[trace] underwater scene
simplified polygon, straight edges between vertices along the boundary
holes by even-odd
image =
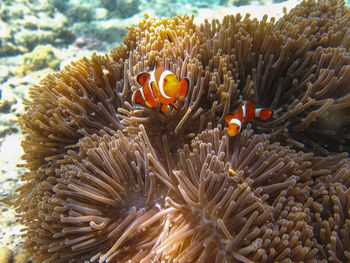
[[[0,0],[0,263],[41,262],[170,262],[350,262],[350,17],[349,0],[274,1],[270,0],[64,0]]]

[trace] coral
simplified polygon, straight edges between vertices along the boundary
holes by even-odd
[[[139,12],[139,0],[126,0],[122,1],[118,0],[100,0],[100,6],[104,7],[105,9],[109,11],[110,15],[114,15],[121,18],[125,18],[130,17],[134,15],[138,12]]]
[[[61,61],[61,59],[57,58],[52,47],[48,45],[44,46],[43,45],[39,45],[35,47],[35,48],[32,52],[27,54],[23,56],[23,66],[22,66],[17,70],[19,75],[23,75],[28,73],[32,71],[36,71],[41,69],[48,68],[55,70],[57,70]]]
[[[67,13],[69,20],[70,18],[71,23],[83,21],[84,22],[90,22],[93,18],[93,11],[89,5],[77,5],[77,6],[70,8],[72,9],[67,10],[66,15]]]
[[[84,50],[101,50],[99,51],[105,50],[105,45],[104,47],[103,43],[96,39],[87,37],[78,37],[74,42],[73,44],[76,48]]]
[[[350,261],[349,231],[350,227],[349,198],[350,171],[348,114],[350,102],[349,32],[350,14],[342,1],[304,1],[278,21],[264,17],[262,21],[238,15],[225,17],[223,21],[214,20],[197,26],[189,16],[161,20],[147,17],[136,27],[131,27],[123,45],[116,48],[108,55],[81,59],[57,73],[50,74],[30,90],[29,110],[17,120],[26,136],[22,143],[27,173],[22,177],[25,181],[14,201],[22,223],[26,225],[25,246],[33,258],[42,262],[78,262],[86,259],[92,262],[274,262],[302,261],[307,262]],[[187,77],[191,84],[186,98],[177,102],[178,110],[169,107],[165,112],[137,105],[131,99],[132,92],[137,88],[136,77],[139,72],[151,70],[157,61],[181,78]],[[275,111],[271,121],[255,121],[235,137],[228,137],[223,118],[247,100]]]
[[[1,248],[0,251],[1,258],[1,262],[10,262],[12,257],[12,253],[9,249],[5,248]]]
[[[26,53],[31,51],[39,44],[44,45],[49,44],[54,45],[67,44],[72,42],[75,38],[70,28],[67,28],[68,24],[68,19],[61,13],[48,1],[32,0],[34,1],[24,2],[20,0],[16,0],[12,1],[1,1],[0,18],[0,24],[1,28],[0,37],[0,55],[3,56],[17,55],[21,53]]]

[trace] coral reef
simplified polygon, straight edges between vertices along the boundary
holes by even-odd
[[[12,1],[2,1],[0,8],[0,25],[2,29],[0,33],[0,56],[11,56],[31,52],[38,45],[51,45],[58,48],[65,48],[74,42],[75,38],[84,37],[96,38],[105,44],[112,43],[122,43],[122,39],[126,34],[125,26],[129,26],[132,19],[128,20],[121,19],[121,13],[130,15],[134,15],[138,8],[138,1],[132,1],[127,5],[122,5],[124,1],[118,1],[117,9],[108,9],[97,5],[106,1],[94,1],[83,4],[79,1],[34,0],[27,2],[20,0],[14,0]],[[110,4],[105,4],[106,7],[110,7],[113,3],[109,0]]]
[[[11,251],[7,248],[0,248],[0,257],[1,255],[0,263],[12,263],[10,262],[17,263],[24,263],[28,262],[28,258],[29,258],[27,254],[23,253],[15,255],[13,255]]]
[[[110,16],[113,15],[122,18],[124,18],[132,16],[139,12],[139,0],[126,0],[122,1],[118,0],[100,0],[100,5],[106,9],[110,11]]]
[[[29,110],[17,120],[26,136],[22,143],[27,171],[22,178],[27,182],[18,189],[19,193],[13,201],[25,228],[25,247],[33,258],[42,262],[129,262],[287,262],[291,261],[318,262],[344,262],[350,260],[349,231],[350,227],[349,200],[350,172],[349,146],[350,76],[349,58],[350,36],[350,12],[341,0],[322,1],[304,1],[278,21],[265,17],[260,21],[239,15],[225,17],[222,21],[214,20],[197,26],[189,16],[161,20],[147,17],[136,28],[131,26],[123,44],[107,55],[81,59],[57,73],[50,74],[30,90]],[[178,110],[169,107],[165,112],[137,105],[131,99],[132,92],[137,88],[136,77],[138,73],[152,69],[157,61],[181,78],[187,77],[191,84],[186,98],[177,102]],[[229,137],[223,125],[225,116],[247,100],[275,111],[272,120],[250,124],[237,137]]]
[[[17,74],[21,76],[22,76],[30,72],[35,71],[46,68],[49,68],[53,70],[58,70],[60,65],[61,59],[56,56],[53,47],[49,45],[43,46],[45,45],[37,45],[32,52],[28,53],[23,56],[23,65],[17,69]]]
[[[4,1],[1,3],[0,14],[0,25],[2,29],[0,35],[1,44],[0,47],[0,56],[8,56],[31,51],[37,44],[50,44],[55,45],[62,44],[66,44],[70,42],[75,38],[71,30],[66,28],[68,21],[66,17],[59,12],[55,12],[54,7],[46,0],[44,1],[32,1],[28,2],[18,1]]]
[[[74,41],[74,45],[77,49],[90,50],[98,50],[100,51],[105,50],[105,47],[102,42],[99,41],[99,40],[87,37],[79,37]]]

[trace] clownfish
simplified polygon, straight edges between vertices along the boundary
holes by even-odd
[[[272,111],[270,109],[262,108],[256,108],[256,104],[252,102],[247,102],[235,111],[233,115],[227,115],[225,118],[226,123],[227,121],[228,127],[228,134],[231,136],[235,136],[240,132],[242,125],[246,122],[248,123],[253,121],[256,117],[260,118],[261,120],[265,120],[269,119],[272,115]]]
[[[161,112],[164,112],[170,103],[174,108],[178,109],[178,106],[173,102],[177,99],[182,99],[186,97],[187,92],[189,85],[189,79],[185,78],[179,81],[176,75],[172,72],[165,69],[159,61],[156,66],[152,71],[148,72],[141,72],[137,77],[137,82],[143,87],[133,92],[133,99],[136,103],[147,106],[150,108],[156,107],[158,103],[162,103]]]

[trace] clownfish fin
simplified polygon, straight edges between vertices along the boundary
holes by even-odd
[[[160,61],[159,61],[155,64],[157,65],[153,68],[156,69],[162,69],[163,68],[164,69]]]
[[[150,108],[156,107],[157,106],[159,101],[158,100],[155,96],[154,92],[153,91],[153,85],[155,85],[154,82],[151,82],[151,88],[148,83],[145,84],[142,90],[143,90],[143,95],[145,99],[145,105],[149,107]]]
[[[155,82],[153,80],[151,83],[151,90],[155,99],[158,101],[159,101],[160,95],[161,94],[159,90],[159,88]]]
[[[247,101],[244,105],[249,108],[254,108],[255,110],[256,104],[250,101]]]
[[[157,105],[152,104],[146,100],[145,103],[146,106],[150,108],[152,108],[156,106]]]
[[[228,125],[233,117],[232,115],[228,115],[225,117],[225,121],[227,122]]]
[[[147,72],[143,72],[139,74],[138,74],[137,78],[137,82],[142,86],[144,86],[147,80],[150,76],[151,75]]]
[[[164,113],[168,105],[169,104],[163,104],[161,107],[161,112]]]
[[[136,90],[136,92],[135,90],[132,96],[132,100],[133,100],[137,103],[143,105],[145,105],[145,100],[144,100],[140,90]]]
[[[174,108],[177,109],[178,109],[178,106],[173,102],[171,103]]]
[[[180,93],[178,97],[180,99],[182,99],[186,97],[189,85],[190,85],[189,80],[188,78],[185,78],[181,80],[180,85],[181,89],[180,87]]]
[[[270,118],[271,118],[272,114],[272,111],[268,109],[266,109],[265,108],[261,110],[259,116],[260,119],[262,120],[266,120]]]

